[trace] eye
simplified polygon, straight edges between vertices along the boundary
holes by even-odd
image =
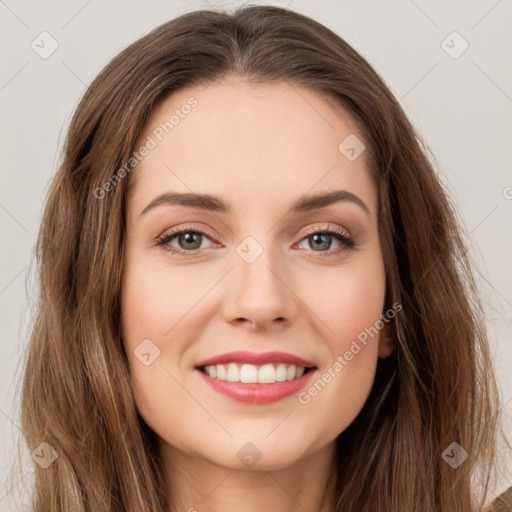
[[[305,248],[301,246],[306,242],[314,252],[318,252],[339,253],[351,249],[355,247],[355,242],[346,232],[336,228],[331,228],[321,229],[317,228],[314,230],[310,230],[306,237],[302,239],[299,245],[300,248]],[[339,244],[335,250],[331,250],[333,243]]]
[[[162,247],[166,250],[176,254],[189,255],[195,251],[205,248],[203,241],[212,239],[203,231],[195,228],[182,228],[182,229],[164,233],[158,240],[156,245]],[[177,246],[172,243],[176,239]]]
[[[299,243],[299,249],[308,248],[301,246],[305,243],[309,243],[309,249],[316,253],[328,253],[324,256],[331,256],[351,249],[356,246],[355,242],[348,233],[343,230],[333,227],[322,229],[316,226],[316,229],[310,229]],[[207,240],[213,241],[204,231],[195,227],[184,227],[184,228],[173,230],[166,232],[157,239],[156,245],[172,253],[187,256],[191,256],[200,251],[208,246]],[[332,248],[333,244],[338,244],[337,248]]]

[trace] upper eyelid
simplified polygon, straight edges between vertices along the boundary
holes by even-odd
[[[201,234],[206,236],[211,239],[216,238],[210,234],[209,231],[204,228],[200,228],[196,226],[193,225],[189,226],[185,226],[182,228],[170,229],[166,230],[156,238],[159,239],[166,237],[173,237],[185,232],[197,232]]]
[[[335,231],[340,231],[345,232],[347,237],[351,238],[351,234],[350,233],[347,229],[340,226],[335,226],[323,225],[326,223],[321,223],[322,225],[318,226],[314,226],[310,228],[307,228],[303,234],[303,236],[307,236],[310,234],[314,233],[328,231],[326,232]]]

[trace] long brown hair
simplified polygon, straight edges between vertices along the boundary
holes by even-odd
[[[30,450],[46,441],[59,456],[48,468],[35,467],[34,512],[167,512],[173,500],[164,493],[161,467],[152,432],[138,414],[133,397],[128,364],[121,338],[119,298],[122,274],[125,196],[129,174],[100,194],[96,193],[131,157],[153,109],[168,95],[187,86],[208,84],[234,74],[254,83],[285,81],[307,87],[332,100],[356,121],[367,144],[368,165],[378,187],[380,233],[386,269],[388,305],[398,303],[404,307],[395,324],[396,349],[390,357],[379,360],[374,386],[364,408],[352,424],[338,436],[334,511],[394,511],[449,512],[481,510],[495,453],[499,409],[487,338],[461,231],[452,208],[421,141],[396,99],[366,60],[336,34],[310,18],[282,8],[250,5],[231,12],[193,11],[160,26],[117,55],[89,86],[73,117],[65,144],[63,160],[50,188],[38,241],[40,297],[25,368],[22,399],[22,428]],[[467,454],[467,459],[454,469],[442,455],[455,441]]]

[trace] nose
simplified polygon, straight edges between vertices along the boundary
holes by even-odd
[[[227,322],[234,324],[247,324],[247,326],[257,330],[280,328],[292,321],[298,311],[298,299],[296,294],[293,290],[293,285],[290,281],[289,273],[278,263],[269,250],[265,249],[257,259],[250,263],[246,261],[235,252],[234,257],[234,267],[227,282],[225,296],[222,306],[223,315]]]

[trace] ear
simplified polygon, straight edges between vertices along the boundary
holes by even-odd
[[[394,322],[394,320],[390,320],[390,322],[386,323],[382,329],[379,336],[378,347],[378,358],[386,358],[390,356],[394,351],[396,347],[396,332]]]

